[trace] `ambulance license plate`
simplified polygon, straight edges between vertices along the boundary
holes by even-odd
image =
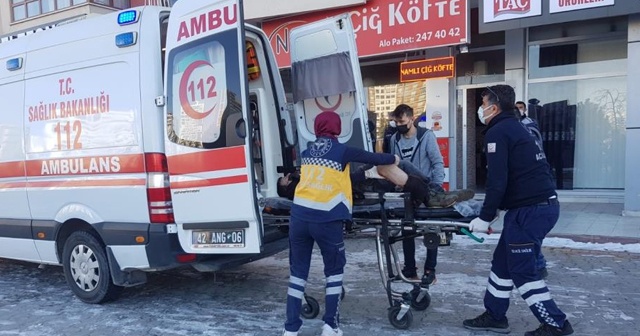
[[[213,247],[236,248],[241,248],[245,247],[245,237],[244,230],[229,230],[227,231],[197,231],[192,233],[192,242],[194,247]]]

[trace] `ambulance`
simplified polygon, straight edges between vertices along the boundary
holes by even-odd
[[[100,303],[116,299],[123,288],[146,283],[147,273],[189,265],[200,271],[216,271],[250,262],[287,249],[287,229],[262,218],[266,201],[277,196],[277,178],[295,169],[297,153],[314,140],[313,119],[322,111],[333,110],[343,119],[341,142],[371,150],[364,97],[351,19],[346,14],[305,25],[291,32],[292,78],[293,102],[286,101],[284,86],[267,37],[260,29],[244,23],[241,0],[179,1],[171,8],[144,6],[58,25],[38,32],[1,38],[0,50],[0,258],[61,266],[70,289],[82,302]]]

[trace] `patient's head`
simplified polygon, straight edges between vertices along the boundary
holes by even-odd
[[[277,190],[279,196],[287,198],[293,200],[295,192],[295,189],[300,179],[300,174],[296,172],[294,173],[290,173],[278,179],[278,183]]]

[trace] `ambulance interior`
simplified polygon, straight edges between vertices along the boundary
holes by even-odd
[[[248,83],[249,89],[249,113],[252,119],[250,133],[246,138],[250,142],[256,182],[263,197],[277,197],[277,179],[284,173],[292,171],[294,166],[295,138],[296,140],[294,121],[290,112],[277,101],[275,88],[282,83],[275,83],[275,79],[280,79],[278,69],[270,69],[264,51],[265,46],[258,36],[247,31],[246,50]],[[286,119],[283,123],[279,122],[282,118]],[[281,116],[276,115],[279,109]]]

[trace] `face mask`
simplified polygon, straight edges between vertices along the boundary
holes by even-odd
[[[398,125],[397,127],[397,131],[401,134],[405,134],[409,132],[409,125]]]
[[[519,109],[520,115],[523,116],[524,116],[525,112],[524,109]]]
[[[486,125],[487,119],[491,118],[495,113],[495,112],[490,114],[486,116],[484,116],[484,111],[485,111],[491,107],[484,108],[481,106],[480,106],[477,112],[478,116],[479,119],[482,124]]]

